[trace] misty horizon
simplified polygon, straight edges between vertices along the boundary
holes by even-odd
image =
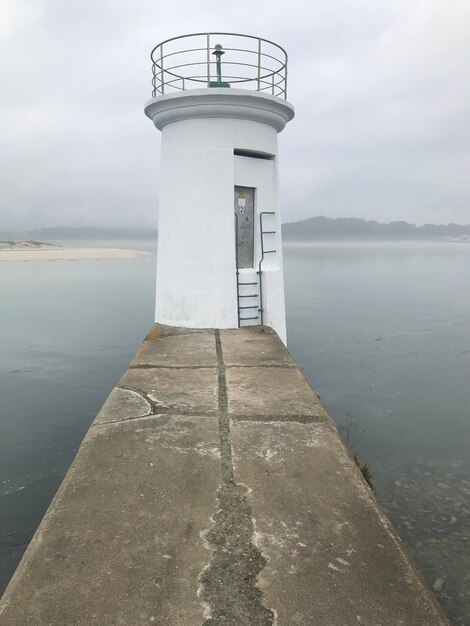
[[[331,241],[340,240],[413,241],[470,241],[470,224],[426,224],[421,226],[404,221],[381,222],[350,217],[338,218],[329,218],[325,216],[313,216],[302,220],[282,223],[282,234],[284,242],[295,241],[313,241],[318,240]],[[36,229],[8,230],[0,230],[0,240],[6,241],[23,240],[37,241],[50,240],[146,240],[158,240],[158,231],[156,227],[106,227],[84,226],[76,227],[56,226]]]
[[[196,8],[186,0],[162,7],[146,0],[140,3],[62,3],[46,0],[40,3],[6,3],[2,15],[0,74],[2,88],[0,229],[93,225],[98,227],[142,225],[152,228],[157,218],[159,134],[142,112],[152,90],[149,52],[158,42],[176,35],[207,30],[234,31],[243,13],[250,14],[247,34],[264,36],[284,46],[289,56],[288,98],[296,108],[296,118],[279,138],[281,206],[285,223],[306,218],[314,205],[331,218],[350,213],[363,219],[404,220],[420,225],[470,222],[468,160],[470,86],[468,32],[470,28],[470,4],[464,0],[408,3],[401,0],[387,0],[379,5],[320,1],[315,4],[270,2],[269,11],[245,0],[215,12],[211,1],[202,0]]]

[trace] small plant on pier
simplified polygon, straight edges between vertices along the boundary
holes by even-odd
[[[339,426],[338,430],[342,436],[345,443],[352,453],[353,454],[353,458],[367,483],[373,492],[375,488],[373,481],[374,476],[368,461],[361,463],[358,457],[358,452],[353,450],[352,444],[352,440],[357,429],[357,422],[354,421],[351,414],[347,412],[347,419],[346,423]]]

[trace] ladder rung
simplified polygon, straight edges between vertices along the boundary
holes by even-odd
[[[275,231],[264,231],[260,234],[264,235],[269,234],[274,234],[277,232]]]
[[[274,253],[277,251],[275,250],[266,250],[265,249],[264,254],[272,253]]]
[[[258,305],[253,305],[255,306],[240,306],[239,308],[240,310],[245,309],[258,309]]]
[[[259,283],[255,282],[240,282],[237,284],[242,285],[256,285]]]
[[[254,316],[256,317],[240,317],[241,322],[242,321],[253,320],[259,319],[259,316]]]
[[[258,294],[251,294],[247,295],[239,295],[240,298],[247,298],[258,297]]]

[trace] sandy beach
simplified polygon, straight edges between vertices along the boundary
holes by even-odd
[[[21,262],[42,261],[73,261],[96,260],[134,259],[154,256],[153,253],[133,250],[108,248],[88,248],[58,247],[48,246],[47,248],[33,249],[0,249],[0,262],[12,262],[17,261]]]

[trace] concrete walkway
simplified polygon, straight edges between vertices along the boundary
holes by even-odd
[[[324,409],[275,333],[267,328],[191,331],[155,326],[117,387],[113,390],[85,438],[73,464],[0,603],[1,626],[135,625],[232,626],[428,626],[448,624],[430,591],[379,507]]]

